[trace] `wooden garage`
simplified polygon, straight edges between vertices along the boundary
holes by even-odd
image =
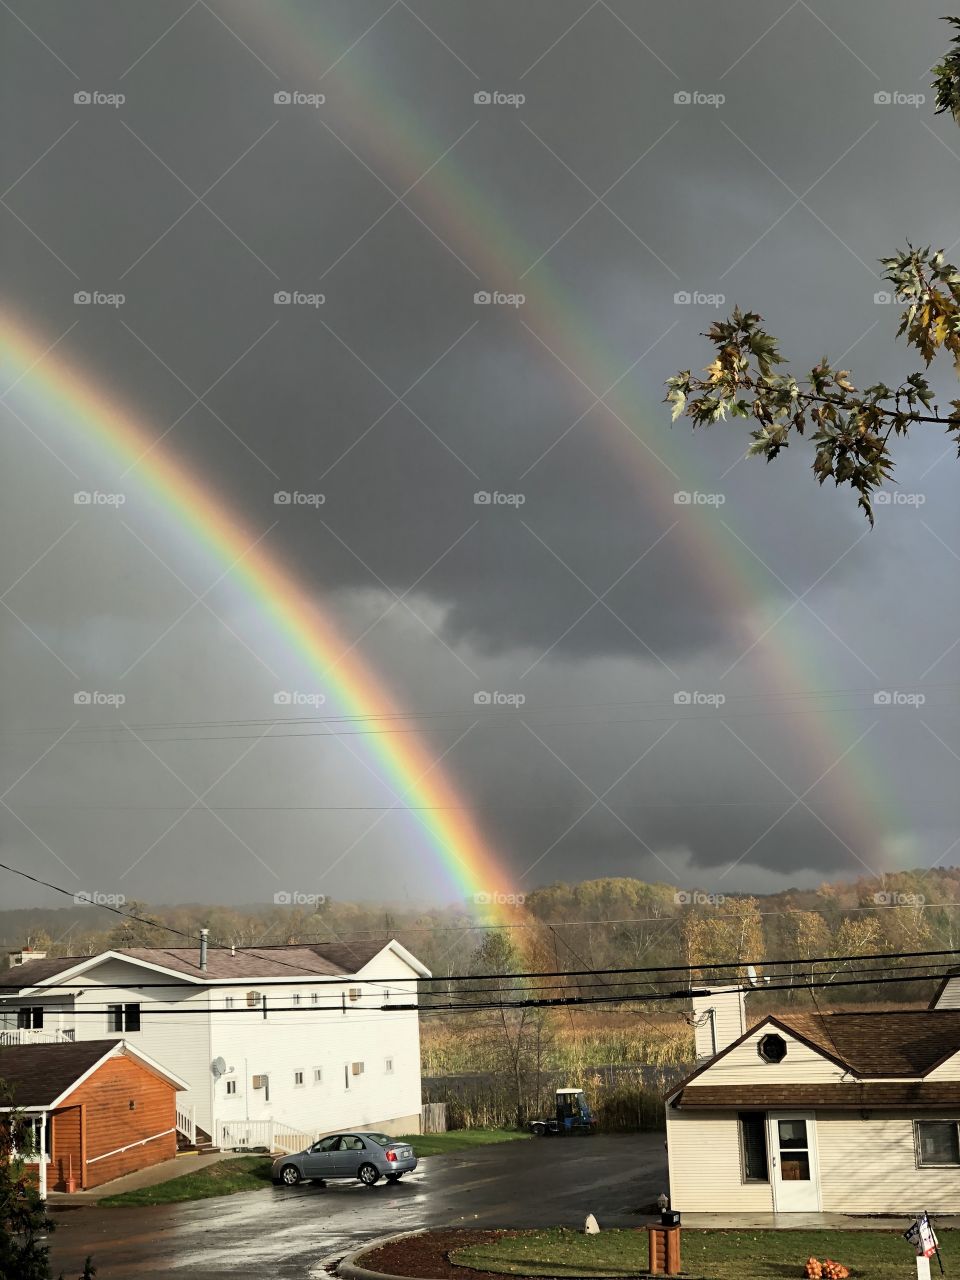
[[[95,1187],[130,1172],[176,1157],[176,1094],[187,1087],[183,1080],[124,1040],[99,1040],[68,1043],[32,1044],[0,1048],[0,1080],[5,1094],[0,1112],[21,1111],[34,1121],[34,1156],[42,1196],[49,1190],[67,1190],[71,1175],[77,1189]]]

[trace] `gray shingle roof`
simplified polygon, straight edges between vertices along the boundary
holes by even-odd
[[[372,960],[388,943],[384,940],[360,943],[324,943],[254,948],[236,948],[234,955],[227,949],[210,945],[206,972],[199,968],[199,947],[143,948],[113,947],[115,953],[182,973],[198,979],[224,979],[255,980],[268,978],[325,977],[351,976]],[[0,987],[30,987],[63,973],[91,958],[78,956],[28,960],[22,965],[0,972]]]
[[[0,1082],[5,1083],[12,1095],[13,1104],[20,1107],[42,1107],[50,1104],[111,1050],[119,1041],[114,1038],[71,1043],[22,1045],[0,1048]],[[0,1101],[0,1106],[11,1105],[5,1096]]]

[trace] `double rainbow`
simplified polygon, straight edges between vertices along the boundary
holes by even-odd
[[[244,591],[280,639],[302,660],[343,716],[384,718],[388,722],[402,713],[377,676],[338,632],[331,617],[310,599],[310,595],[202,479],[188,471],[167,448],[155,447],[155,435],[122,404],[106,396],[37,338],[14,315],[0,312],[0,345],[11,402],[26,423],[40,416],[77,435],[85,449],[100,449],[112,465],[136,466],[130,477],[158,502],[167,517],[230,572],[230,579]],[[510,893],[510,878],[477,826],[467,806],[421,735],[413,732],[374,732],[365,737],[379,774],[421,825],[440,875],[458,896],[496,902]]]

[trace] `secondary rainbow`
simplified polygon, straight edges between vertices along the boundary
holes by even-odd
[[[619,380],[639,352],[609,350],[546,260],[520,279],[546,246],[527,244],[508,218],[468,170],[450,136],[441,138],[403,92],[391,92],[388,65],[371,57],[377,34],[356,41],[337,32],[327,9],[322,12],[291,0],[280,0],[273,8],[253,7],[244,11],[243,27],[251,48],[267,54],[283,84],[291,77],[302,91],[327,89],[323,118],[353,148],[362,139],[357,155],[403,192],[417,183],[411,198],[432,229],[481,279],[464,276],[468,288],[521,290],[528,296],[524,311],[529,338],[544,359],[558,359],[576,380],[599,394]],[[704,596],[721,600],[725,611],[738,610],[759,636],[776,625],[775,635],[752,651],[761,680],[773,692],[816,687],[824,681],[811,662],[802,632],[793,618],[782,624],[764,608],[766,570],[729,536],[718,532],[716,519],[696,507],[676,508],[673,497],[676,482],[665,483],[660,464],[683,477],[683,488],[711,490],[717,482],[704,479],[669,427],[668,413],[661,408],[654,443],[639,441],[628,424],[609,436],[619,466],[633,476],[648,507],[660,509],[665,526],[678,520],[671,537],[681,544]],[[812,780],[824,774],[818,788],[832,793],[837,811],[843,813],[846,839],[836,833],[863,869],[877,869],[882,833],[898,825],[891,815],[895,781],[872,757],[869,741],[855,747],[856,731],[821,708],[794,717]],[[632,394],[622,382],[604,400],[627,423],[649,419],[649,401]],[[484,86],[463,76],[464,93]],[[323,78],[331,65],[339,68],[331,82]],[[724,513],[726,523],[735,529],[736,516]],[[404,20],[400,9],[386,20]]]
[[[206,483],[186,469],[167,446],[155,446],[156,435],[124,405],[102,393],[44,343],[9,312],[0,312],[0,352],[12,376],[6,382],[22,416],[29,422],[32,410],[54,418],[61,430],[76,434],[85,449],[99,447],[113,464],[136,465],[125,483],[144,486],[172,522],[203,546],[243,589],[289,648],[304,661],[331,701],[345,716],[395,717],[403,713],[372,669],[344,639],[329,614],[310,599],[309,589],[295,579]],[[510,878],[496,854],[482,836],[467,805],[421,736],[414,732],[369,734],[363,741],[380,766],[383,778],[419,822],[435,864],[450,888],[463,897],[487,896],[494,904],[511,893]]]

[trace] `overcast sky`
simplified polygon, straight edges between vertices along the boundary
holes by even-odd
[[[454,896],[421,823],[376,758],[377,734],[419,735],[520,891],[551,880],[627,874],[713,890],[764,890],[957,860],[958,470],[944,436],[927,427],[899,451],[898,486],[871,533],[848,492],[817,488],[802,446],[773,466],[743,460],[745,429],[722,424],[696,437],[661,405],[663,378],[711,358],[700,332],[735,303],[761,310],[800,372],[826,353],[863,384],[899,381],[920,362],[901,342],[876,261],[909,238],[957,252],[960,131],[932,111],[929,70],[948,42],[938,3],[637,3],[632,0],[298,0],[94,0],[12,4],[2,12],[5,138],[0,215],[8,324],[27,327],[46,356],[3,400],[3,859],[68,888],[158,901],[271,902],[278,891],[435,903]],[[411,719],[318,723],[345,714],[332,674],[306,668],[230,564],[211,555],[150,495],[148,459],[126,473],[79,417],[31,395],[60,360],[134,415],[160,456],[178,459],[292,575]],[[5,878],[3,903],[60,905],[54,894]],[[275,704],[277,691],[326,696],[322,709]],[[123,694],[123,706],[76,704],[76,693]],[[124,503],[75,504],[74,493],[121,494]],[[321,497],[278,505],[277,491]]]

